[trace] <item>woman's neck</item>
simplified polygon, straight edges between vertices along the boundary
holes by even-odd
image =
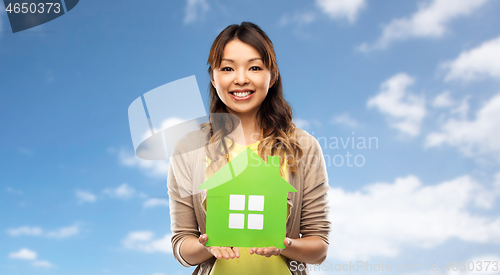
[[[241,124],[242,129],[245,142],[246,145],[250,145],[260,140],[261,133],[261,129],[257,120],[257,112],[253,112],[255,113],[251,113],[239,114],[240,113],[234,114],[239,117]]]
[[[255,117],[251,118],[242,118],[240,117],[244,134],[246,145],[250,145],[260,140],[260,136],[261,130],[259,126]]]

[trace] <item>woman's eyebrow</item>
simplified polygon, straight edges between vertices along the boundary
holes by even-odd
[[[258,57],[254,57],[256,58],[252,58],[247,61],[250,62],[257,60],[261,60],[262,62],[262,59]],[[234,60],[226,58],[222,58],[222,61],[234,62]]]

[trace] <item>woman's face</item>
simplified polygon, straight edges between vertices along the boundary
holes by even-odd
[[[214,68],[212,76],[212,85],[215,87],[219,97],[228,108],[229,112],[237,115],[256,114],[258,109],[265,98],[271,85],[271,73],[269,69],[265,67],[258,51],[250,45],[244,43],[237,39],[234,39],[226,44],[224,51],[220,68]]]

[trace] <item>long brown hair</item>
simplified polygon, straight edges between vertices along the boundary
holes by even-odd
[[[258,150],[260,157],[267,161],[267,156],[280,156],[280,167],[286,155],[288,170],[293,173],[297,173],[297,164],[303,153],[295,137],[295,131],[296,127],[292,121],[292,109],[283,97],[282,83],[272,42],[261,28],[252,22],[243,22],[239,25],[234,24],[227,27],[217,36],[211,48],[207,62],[209,66],[208,71],[212,79],[214,68],[219,68],[222,60],[225,45],[232,40],[237,39],[253,47],[259,52],[264,64],[271,71],[271,86],[257,113],[257,120],[262,131]],[[224,113],[229,113],[226,106],[219,97],[214,86],[210,82],[209,91],[211,100],[210,105],[210,125],[205,124],[201,127],[210,127],[206,149],[207,155],[212,161],[207,169],[208,174],[213,174],[218,166],[215,162],[225,155],[223,138],[233,131],[238,126],[236,121],[229,116],[219,116],[211,114]],[[207,148],[210,143],[214,143],[215,152]],[[234,147],[232,143],[228,150]]]

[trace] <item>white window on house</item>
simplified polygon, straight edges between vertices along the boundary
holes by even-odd
[[[242,211],[245,210],[245,195],[230,195],[230,204],[229,209],[232,210],[238,210]]]
[[[238,229],[244,229],[244,222],[245,216],[244,214],[230,213],[229,216],[229,228]]]
[[[263,214],[249,214],[248,217],[248,229],[253,229],[262,230],[263,228]]]
[[[264,209],[264,196],[254,195],[249,195],[249,199],[248,208],[249,211],[263,211]]]
[[[257,211],[264,212],[264,196],[256,195],[248,195],[248,211]],[[263,226],[264,214],[251,213],[253,214],[248,214],[247,225],[248,229],[262,230]],[[246,195],[230,195],[229,210],[238,211],[245,211],[245,203]],[[239,213],[229,213],[229,228],[238,229],[244,229],[245,218],[245,214]]]

